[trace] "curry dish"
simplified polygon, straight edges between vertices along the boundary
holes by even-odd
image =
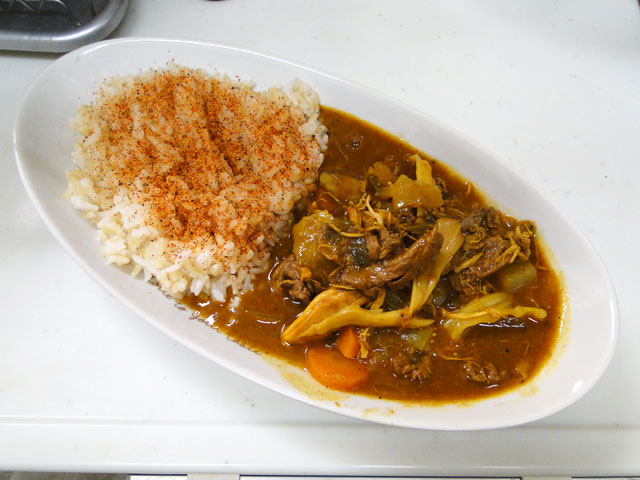
[[[257,278],[253,290],[244,294],[238,307],[212,302],[206,297],[187,296],[182,301],[226,334],[251,349],[277,356],[308,370],[317,381],[330,388],[398,400],[446,402],[481,398],[518,386],[534,377],[548,358],[560,329],[563,308],[561,285],[536,237],[536,226],[532,221],[515,219],[488,205],[475,187],[434,160],[395,137],[348,114],[322,106],[322,120],[328,131],[329,142],[314,195],[299,205],[291,235],[273,249],[271,270]]]

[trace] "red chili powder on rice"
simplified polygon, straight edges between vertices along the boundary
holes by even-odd
[[[319,121],[319,96],[308,86],[297,80],[289,92],[274,88],[259,93],[249,84],[223,76],[211,76],[200,70],[174,66],[160,71],[153,70],[136,76],[114,77],[103,84],[93,101],[81,108],[71,125],[81,135],[71,155],[80,168],[68,173],[69,185],[65,195],[84,217],[97,225],[107,263],[130,266],[133,275],[143,272],[147,281],[154,277],[165,291],[177,297],[187,292],[208,294],[217,301],[225,300],[229,287],[233,295],[238,295],[250,288],[255,274],[267,268],[270,248],[288,229],[294,204],[313,189],[326,144],[326,130]]]

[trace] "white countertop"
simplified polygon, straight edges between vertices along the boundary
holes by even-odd
[[[600,1],[384,1],[264,2],[248,0],[131,0],[127,15],[113,36],[169,36],[217,41],[264,51],[305,63],[368,86],[413,105],[481,143],[546,194],[578,224],[601,254],[615,285],[620,307],[621,335],[613,362],[597,386],[576,404],[547,419],[517,428],[471,433],[441,433],[380,426],[324,412],[282,396],[231,373],[175,343],[113,299],[78,266],[48,232],[20,184],[13,156],[11,132],[20,100],[30,81],[58,55],[0,52],[0,197],[7,208],[0,213],[1,292],[0,337],[0,469],[129,472],[354,475],[449,475],[502,476],[541,475],[640,475],[640,383],[638,379],[640,327],[635,299],[640,291],[640,234],[638,189],[640,174],[640,10],[636,0]]]

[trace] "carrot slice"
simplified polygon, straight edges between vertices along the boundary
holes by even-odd
[[[337,341],[337,346],[339,351],[347,358],[355,359],[360,351],[360,342],[358,334],[356,330],[353,326],[346,326],[341,329]]]
[[[344,357],[339,351],[320,346],[310,348],[307,352],[305,360],[305,365],[310,374],[320,383],[325,386],[339,390],[350,390],[366,383],[369,378],[369,369],[367,365],[356,360]]]

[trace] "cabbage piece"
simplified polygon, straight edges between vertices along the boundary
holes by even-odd
[[[367,177],[373,176],[382,186],[385,186],[392,183],[396,178],[389,166],[381,162],[375,162],[372,166],[368,168],[367,173]]]
[[[421,158],[419,155],[416,154],[409,156],[409,160],[414,161],[416,165],[416,180],[426,186],[438,188],[433,177],[431,165],[428,160]]]
[[[365,191],[366,185],[366,181],[345,174],[337,173],[321,172],[319,179],[319,184],[341,201],[350,201],[354,203],[357,203]]]
[[[460,230],[460,223],[454,219],[448,218],[441,218],[436,221],[434,229],[443,235],[443,241],[441,249],[431,262],[426,265],[421,269],[413,280],[411,298],[409,310],[412,314],[420,310],[427,300],[435,288],[443,272],[454,255],[462,245],[464,240]]]
[[[328,224],[334,221],[334,217],[326,211],[319,211],[304,217],[292,228],[293,244],[293,252],[303,267],[307,267],[312,273],[313,277],[320,280],[326,277],[330,271],[334,269],[336,265],[325,257],[320,251],[319,246],[328,243],[326,235]]]
[[[426,351],[429,343],[435,336],[435,330],[434,326],[430,326],[422,328],[408,330],[400,334],[401,338],[418,350],[422,351]]]
[[[426,160],[421,158],[417,155],[411,155],[410,159],[416,161],[416,179],[414,180],[403,174],[398,177],[391,185],[377,190],[375,195],[385,198],[391,198],[395,208],[410,207],[438,208],[443,204],[442,194],[433,177],[430,163]]]
[[[534,265],[527,261],[509,264],[503,267],[494,274],[501,288],[508,292],[515,292],[520,289],[527,286],[534,285],[537,281],[537,271]]]
[[[430,319],[415,318],[410,316],[407,309],[389,311],[385,312],[381,308],[367,309],[362,307],[369,299],[357,291],[340,289],[331,287],[318,295],[295,320],[281,334],[282,341],[290,344],[304,342],[308,340],[325,337],[330,333],[345,326],[350,325],[365,327],[392,327],[419,328],[431,325],[434,321]]]
[[[494,323],[503,318],[511,316],[518,318],[525,316],[529,316],[539,320],[544,320],[547,314],[545,310],[533,307],[517,306],[513,307],[514,299],[513,295],[505,292],[495,292],[476,299],[468,303],[457,311],[453,312],[445,311],[443,315],[445,319],[441,324],[448,332],[452,340],[457,343],[465,330],[481,323]]]

